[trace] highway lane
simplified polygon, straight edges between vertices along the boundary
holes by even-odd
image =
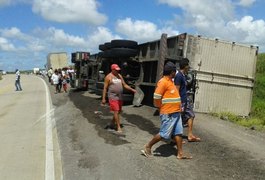
[[[53,146],[57,147],[58,141],[54,142],[54,138],[56,141],[56,131],[54,131],[52,123],[53,117],[53,111],[51,103],[50,96],[47,86],[41,78],[36,76],[23,74],[21,77],[21,83],[23,91],[15,91],[15,75],[9,75],[3,76],[4,79],[0,81],[0,135],[1,139],[0,158],[0,179],[6,179],[10,180],[15,179],[26,180],[47,179],[51,180],[56,179],[61,179],[60,170],[59,174],[55,172],[54,164],[58,165],[59,163],[54,161],[54,159],[58,160],[58,157],[54,158],[54,154],[59,155],[54,151],[59,151]],[[60,169],[57,166],[56,169]]]

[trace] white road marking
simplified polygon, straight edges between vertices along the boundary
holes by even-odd
[[[45,180],[53,180],[55,179],[54,164],[54,156],[53,139],[53,131],[52,133],[54,117],[54,112],[51,108],[51,99],[49,90],[47,85],[43,79],[41,78],[40,78],[42,81],[45,87],[46,97],[46,155],[45,176]]]

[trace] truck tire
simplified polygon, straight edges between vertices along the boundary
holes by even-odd
[[[112,57],[111,54],[110,50],[105,50],[104,52],[100,52],[99,51],[98,56],[104,58],[108,58]]]
[[[137,49],[137,47],[138,43],[136,41],[128,40],[112,40],[111,43],[111,48],[124,48]]]
[[[104,52],[99,53],[99,56],[105,58],[112,58],[127,57],[133,57],[137,55],[138,53],[139,52],[135,49],[123,48],[112,48],[112,49],[104,51]]]
[[[104,51],[106,50],[106,48],[104,44],[100,44],[99,46],[99,50]]]
[[[137,55],[138,53],[139,52],[135,49],[123,48],[112,48],[109,52],[110,56],[113,57],[133,57]]]
[[[111,43],[110,42],[106,42],[105,44],[104,42],[105,50],[111,49]]]

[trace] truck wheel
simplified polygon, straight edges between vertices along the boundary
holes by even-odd
[[[106,42],[105,44],[104,42],[105,50],[111,49],[111,43],[110,42]]]
[[[138,43],[136,41],[128,40],[112,40],[111,43],[111,48],[124,48],[137,49],[137,47]]]
[[[137,55],[138,53],[139,52],[135,49],[125,48],[112,48],[109,53],[110,53],[111,57],[133,57]]]
[[[110,50],[105,50],[104,52],[100,52],[99,51],[98,56],[104,58],[108,58],[112,57],[111,54]]]
[[[100,44],[99,46],[99,50],[104,51],[106,50],[106,48],[104,44]]]

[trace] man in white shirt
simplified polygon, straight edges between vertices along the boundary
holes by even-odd
[[[54,72],[53,71],[52,66],[48,71],[47,75],[48,75],[49,82],[51,82],[51,77]]]
[[[16,91],[22,91],[21,85],[20,82],[20,73],[18,69],[17,68],[15,72],[16,72],[15,76],[16,75],[15,85],[16,89]]]
[[[52,82],[55,87],[55,94],[59,92],[60,92],[59,85],[59,77],[58,72],[59,71],[55,70],[51,78]]]

